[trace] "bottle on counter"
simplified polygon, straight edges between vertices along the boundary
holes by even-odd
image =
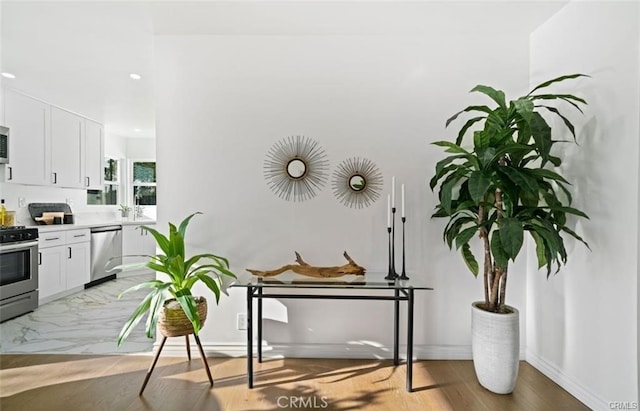
[[[5,201],[4,199],[0,199],[0,226],[4,226],[6,225],[5,221],[6,217],[6,212]]]

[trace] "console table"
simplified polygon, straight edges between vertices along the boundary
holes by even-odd
[[[368,273],[364,276],[349,276],[327,279],[317,279],[288,273],[284,273],[278,276],[265,278],[252,276],[242,277],[230,287],[245,287],[247,294],[247,371],[248,387],[253,389],[253,302],[257,300],[257,362],[262,363],[262,301],[267,298],[282,299],[327,299],[350,300],[385,300],[394,302],[394,319],[393,330],[394,338],[393,357],[394,365],[399,365],[399,338],[400,302],[404,300],[407,304],[407,342],[406,365],[406,390],[412,393],[413,339],[414,295],[416,290],[432,290],[432,288],[421,285],[412,279],[402,281],[398,280],[390,281],[384,280],[386,273]],[[309,294],[306,290],[320,290],[320,293]],[[297,293],[282,293],[282,290],[295,290]],[[380,289],[389,293],[379,293]]]

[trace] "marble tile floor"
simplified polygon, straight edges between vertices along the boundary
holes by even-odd
[[[144,332],[144,320],[138,324],[119,350],[116,345],[117,338],[122,327],[147,291],[141,290],[126,294],[121,299],[117,298],[120,293],[128,288],[145,280],[153,278],[154,274],[150,273],[131,275],[119,278],[42,305],[32,312],[4,322],[0,324],[0,353],[47,353],[70,354],[109,354],[152,353],[154,340],[147,338]]]

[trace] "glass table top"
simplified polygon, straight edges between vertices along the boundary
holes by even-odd
[[[271,288],[323,288],[346,289],[406,289],[411,288],[419,290],[434,290],[425,284],[425,279],[414,274],[407,280],[401,280],[389,281],[384,279],[388,273],[374,272],[368,272],[364,275],[360,276],[352,275],[346,275],[341,277],[327,278],[318,278],[301,275],[291,272],[286,272],[276,276],[268,277],[260,277],[249,274],[239,275],[237,280],[230,285],[230,287],[248,287]]]

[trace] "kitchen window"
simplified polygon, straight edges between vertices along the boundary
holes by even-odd
[[[87,190],[87,205],[115,205],[119,204],[120,191],[120,180],[119,176],[120,170],[120,164],[119,160],[107,157],[104,164],[104,188],[101,190]]]
[[[155,161],[132,161],[132,170],[131,174],[132,178],[132,193],[135,205],[146,206],[156,206],[156,165]]]

